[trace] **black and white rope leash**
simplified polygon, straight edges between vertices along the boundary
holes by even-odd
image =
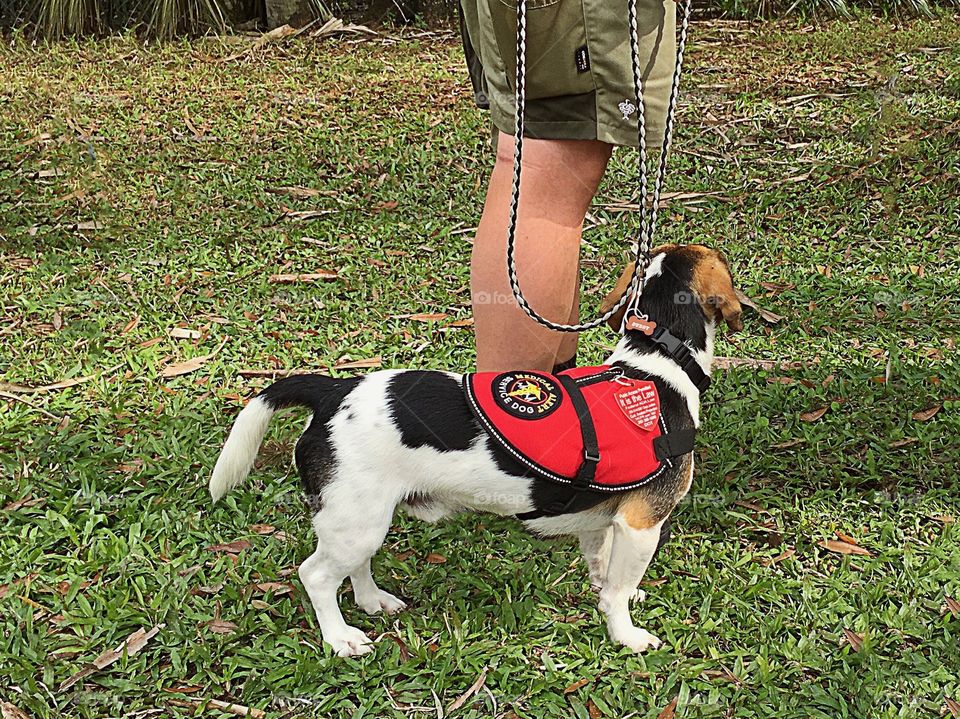
[[[591,321],[575,324],[563,324],[550,321],[536,312],[523,295],[517,274],[515,254],[517,215],[519,198],[525,106],[526,14],[525,0],[517,0],[517,51],[514,161],[507,243],[507,256],[509,280],[515,298],[522,309],[531,319],[552,330],[564,332],[577,332],[600,326],[629,302],[631,310],[638,311],[646,271],[649,264],[658,207],[665,175],[667,159],[673,128],[684,50],[686,43],[691,0],[679,0],[680,16],[680,27],[675,65],[665,124],[664,138],[653,186],[652,196],[648,198],[646,135],[643,93],[639,52],[636,0],[627,0],[630,42],[638,120],[639,178],[641,192],[640,213],[640,238],[637,244],[635,270],[630,283],[616,303],[606,312]]]

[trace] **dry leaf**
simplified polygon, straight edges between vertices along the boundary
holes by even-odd
[[[675,710],[677,706],[678,700],[677,696],[657,715],[657,719],[674,719],[675,715]]]
[[[858,541],[857,541],[849,535],[846,534],[839,531],[835,531],[835,534],[838,539],[849,544],[860,546]]]
[[[925,422],[933,418],[942,408],[942,404],[938,404],[923,410],[912,413],[912,418],[918,421]]]
[[[855,652],[859,652],[862,648],[863,642],[863,637],[860,635],[844,627],[843,632],[845,638]]]
[[[484,686],[488,669],[485,668],[474,683],[459,697],[446,708],[446,713],[449,714],[463,706],[469,698],[475,694]]]
[[[915,438],[906,438],[891,442],[888,444],[888,448],[899,448],[911,445],[919,442],[919,439]]]
[[[237,625],[234,623],[226,620],[218,619],[213,619],[206,623],[206,627],[215,633],[222,634],[233,634],[237,629]]]
[[[93,231],[103,229],[104,225],[96,221],[85,221],[83,222],[77,223],[74,227],[75,230],[82,231]]]
[[[140,315],[136,315],[130,320],[126,324],[120,332],[121,335],[126,334],[133,330],[140,322]]]
[[[443,564],[447,562],[447,558],[441,554],[435,553],[431,553],[426,556],[425,561],[431,564]]]
[[[398,645],[401,661],[405,662],[409,660],[411,655],[408,647],[398,635],[391,633],[387,635]]]
[[[98,670],[102,670],[125,656],[132,656],[139,652],[165,625],[161,624],[155,626],[149,630],[139,629],[129,635],[125,641],[112,650],[105,652],[96,658],[92,663],[63,682],[59,687],[60,692],[71,687],[84,678]]]
[[[960,703],[948,697],[945,697],[945,707],[951,714],[953,718],[960,717]]]
[[[949,612],[952,616],[956,617],[960,616],[960,602],[953,598],[946,595],[944,604],[943,609]]]
[[[339,361],[333,366],[338,369],[355,369],[376,368],[382,366],[382,359],[379,355],[375,357],[358,360],[351,360]]]
[[[247,539],[241,539],[228,543],[210,545],[204,548],[205,550],[217,553],[220,552],[231,554],[237,554],[252,547],[252,545]]]
[[[0,391],[3,391],[16,394],[26,394],[39,393],[68,388],[97,378],[100,374],[93,374],[77,378],[59,381],[51,384],[31,387],[0,382]],[[101,374],[108,374],[118,369],[122,365],[116,365],[105,370]]]
[[[275,528],[271,525],[265,524],[254,524],[249,526],[250,531],[260,535],[267,535],[271,534],[275,532]]]
[[[3,511],[14,511],[26,507],[34,506],[45,501],[43,498],[33,498],[31,495],[26,497],[9,503],[3,507]]]
[[[872,557],[872,554],[866,549],[857,545],[841,541],[831,540],[824,540],[818,545],[834,553],[849,555],[856,555]]]
[[[587,684],[591,683],[592,679],[582,679],[578,681],[573,683],[566,687],[563,691],[564,694],[568,694],[572,693],[576,691]]]
[[[736,290],[736,295],[741,304],[751,308],[759,314],[763,320],[771,324],[775,324],[783,320],[783,316],[778,315],[774,313],[759,307],[756,302],[739,290]]]
[[[444,313],[422,313],[420,314],[414,314],[409,316],[408,319],[420,322],[431,322],[446,319],[450,316]]]
[[[299,186],[288,186],[284,187],[267,188],[267,192],[288,195],[296,198],[303,199],[318,196],[324,193],[320,190]]]
[[[475,323],[473,318],[469,318],[461,320],[457,320],[448,324],[447,327],[464,327],[473,326]]]
[[[251,49],[259,49],[266,45],[283,39],[297,33],[297,29],[288,24],[285,24],[261,35],[257,40],[252,43]]]
[[[282,273],[270,275],[267,281],[274,284],[308,283],[310,282],[334,280],[339,278],[338,272],[325,270],[321,270],[311,273]]]
[[[274,596],[280,596],[291,593],[293,591],[293,587],[291,584],[282,582],[263,582],[253,585],[257,590],[263,593],[267,593],[272,592]]]
[[[818,420],[825,415],[829,408],[827,407],[824,407],[806,412],[800,414],[800,420],[806,422],[813,422]]]
[[[7,702],[0,703],[0,716],[3,719],[30,719],[29,715],[11,703]]]
[[[198,369],[216,356],[226,343],[226,338],[213,352],[181,362],[170,364],[164,367],[161,372],[161,377],[166,378],[170,378],[190,373]]]
[[[243,717],[251,719],[263,719],[267,715],[262,710],[234,703],[231,703],[213,699],[201,699],[190,697],[186,697],[182,703],[188,706],[208,706],[239,717]],[[177,701],[170,699],[171,703]]]
[[[784,551],[775,557],[769,560],[769,566],[773,566],[795,555],[797,551],[793,548],[789,548]]]
[[[590,719],[601,719],[602,713],[596,705],[592,700],[593,699],[588,699],[587,704],[588,713]]]
[[[197,330],[175,327],[168,332],[169,336],[174,339],[193,340],[201,338],[201,332]]]

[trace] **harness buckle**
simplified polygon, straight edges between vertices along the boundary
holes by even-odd
[[[599,451],[597,451],[596,456],[592,455],[589,449],[584,449],[584,460],[591,463],[596,464],[600,461]]]

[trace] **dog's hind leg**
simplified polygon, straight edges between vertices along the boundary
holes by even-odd
[[[338,490],[343,489],[334,483],[325,488],[322,509],[313,517],[313,525],[318,538],[317,550],[300,565],[299,575],[314,607],[323,639],[340,656],[362,655],[373,650],[371,640],[359,629],[346,624],[338,606],[337,591],[344,579],[358,568],[369,565],[369,560],[381,545],[389,527],[395,505],[385,503],[378,507],[372,507],[368,497],[349,496],[340,497]],[[363,516],[358,516],[362,508]]]
[[[610,557],[612,536],[613,532],[611,526],[600,530],[582,532],[578,534],[581,550],[586,562],[592,587],[598,590],[602,588]]]
[[[400,599],[378,587],[373,579],[371,571],[371,560],[368,559],[350,573],[350,578],[355,600],[358,606],[369,614],[376,614],[382,611],[387,614],[394,614],[406,608],[406,604]]]

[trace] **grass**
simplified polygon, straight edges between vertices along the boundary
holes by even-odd
[[[960,258],[960,36],[955,19],[901,24],[867,21],[818,26],[717,24],[695,26],[669,191],[710,194],[674,199],[663,214],[660,241],[708,242],[728,254],[742,290],[784,319],[771,325],[750,314],[745,333],[721,340],[719,355],[791,363],[791,369],[736,368],[718,373],[705,404],[694,491],[675,514],[675,539],[650,570],[647,600],[634,615],[667,643],[663,650],[637,657],[607,641],[574,542],[530,538],[509,520],[471,514],[434,527],[399,517],[373,567],[384,588],[411,600],[411,609],[393,619],[368,618],[345,601],[346,618],[379,638],[376,654],[359,660],[337,660],[323,646],[294,568],[311,551],[312,537],[287,458],[300,418],[276,422],[251,482],[212,510],[205,482],[240,401],[265,383],[239,370],[305,368],[350,374],[336,365],[379,356],[384,367],[471,368],[473,360],[469,307],[467,260],[489,166],[486,119],[472,108],[456,43],[448,36],[355,44],[296,42],[227,60],[239,47],[216,39],[145,47],[126,37],[35,49],[15,39],[0,49],[0,381],[0,697],[32,716],[230,716],[200,700],[231,702],[279,716],[648,717],[927,717],[960,712],[959,618],[943,606],[960,595],[957,468],[960,463],[960,370],[956,360]],[[634,217],[607,207],[632,194],[632,152],[619,152],[593,213],[584,248],[585,308],[591,311],[618,269]],[[58,688],[137,630],[161,626],[142,650]],[[615,338],[598,330],[582,338],[582,361],[600,361]],[[269,274],[336,270],[336,281],[277,285]],[[840,534],[861,544],[871,555],[839,555],[820,545]],[[163,367],[212,354],[196,371],[165,379]],[[454,711],[445,710],[483,674],[485,685]],[[11,385],[32,387],[87,378],[69,387],[29,394]],[[174,340],[171,328],[196,330],[196,339]],[[414,313],[448,314],[441,321],[417,322]]]

